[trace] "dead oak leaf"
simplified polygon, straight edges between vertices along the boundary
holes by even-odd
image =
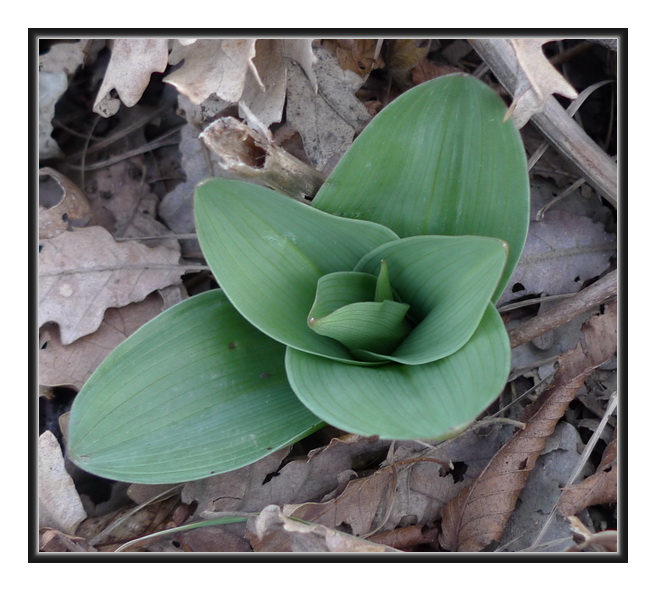
[[[113,41],[111,57],[104,79],[94,104],[93,111],[104,117],[109,117],[118,112],[121,102],[128,107],[132,107],[138,102],[149,83],[152,72],[164,72],[168,62],[168,39],[117,39]],[[111,90],[116,90],[120,100],[111,96]]]
[[[152,293],[143,300],[121,308],[109,308],[105,314],[101,325],[95,332],[79,339],[69,345],[62,345],[58,332],[49,325],[43,327],[39,334],[39,384],[43,386],[64,386],[71,387],[79,391],[94,371],[109,354],[114,349],[131,334],[148,321],[163,311],[165,307],[160,293]]]
[[[510,43],[514,50],[518,61],[519,68],[513,102],[508,111],[506,118],[511,116],[516,126],[520,128],[524,126],[534,114],[542,111],[549,95],[557,94],[574,100],[579,94],[554,66],[550,62],[541,50],[544,44],[558,39],[532,38],[524,39],[511,39]]]
[[[175,65],[185,60],[180,68],[165,77],[164,81],[172,85],[181,93],[185,95],[195,104],[199,104],[213,94],[228,102],[237,102],[242,96],[247,73],[249,69],[258,77],[252,61],[255,56],[255,39],[201,39],[192,44],[181,45],[176,42],[169,57],[169,63]]]
[[[179,251],[162,246],[153,248],[131,241],[116,243],[109,232],[97,225],[63,233],[52,239],[39,241],[39,326],[43,326],[47,321],[59,324],[62,344],[66,345],[83,336],[93,333],[101,325],[106,308],[121,307],[142,300],[153,291],[178,283],[183,270],[179,265]]]
[[[351,144],[356,133],[360,132],[371,118],[365,106],[354,94],[362,86],[364,79],[350,70],[342,70],[335,56],[323,47],[317,47],[315,51],[317,61],[314,67],[318,86],[313,86],[312,81],[301,67],[294,63],[290,65],[288,73],[287,98],[287,122],[301,134],[306,153],[315,169],[323,170],[343,154]]]

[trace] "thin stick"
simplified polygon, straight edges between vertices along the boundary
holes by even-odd
[[[577,295],[558,304],[547,313],[536,317],[521,325],[509,331],[511,347],[515,348],[570,321],[577,316],[617,296],[617,271],[615,269],[590,286],[582,290]]]

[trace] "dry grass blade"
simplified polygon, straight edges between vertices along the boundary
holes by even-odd
[[[502,449],[496,454],[474,483],[464,489],[442,509],[442,534],[439,542],[445,549],[453,551],[480,551],[501,538],[506,524],[539,456],[552,432],[579,388],[594,369],[610,358],[616,352],[616,303],[606,306],[605,313],[591,318],[582,329],[582,338],[577,347],[562,355],[559,368],[550,387],[526,410],[531,414],[525,429],[516,433]]]

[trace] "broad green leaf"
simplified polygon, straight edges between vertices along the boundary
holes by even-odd
[[[313,318],[309,321],[311,328],[320,334],[336,339],[347,347],[357,357],[361,356],[357,352],[362,351],[368,353],[387,354],[392,352],[407,335],[412,327],[405,317],[410,305],[389,300],[381,302],[360,302],[349,304],[338,309],[327,316],[319,318]],[[367,355],[365,359],[370,360]]]
[[[389,229],[374,223],[341,218],[327,214],[270,190],[250,183],[215,178],[196,189],[195,206],[196,227],[203,253],[217,280],[230,300],[243,316],[263,332],[281,343],[312,353],[342,360],[356,362],[346,348],[336,341],[317,334],[307,326],[307,317],[314,301],[317,283],[320,277],[336,271],[351,271],[360,258],[375,248],[398,237]]]
[[[322,426],[322,422],[301,404],[289,387],[284,370],[284,346],[263,335],[241,317],[219,289],[191,298],[169,309],[145,325],[112,352],[75,398],[69,422],[69,457],[80,467],[94,474],[122,481],[146,483],[168,483],[190,481],[241,467],[298,440]]]
[[[388,439],[438,439],[450,436],[475,419],[499,394],[505,385],[510,365],[510,346],[504,325],[494,306],[490,303],[477,330],[467,344],[450,356],[434,362],[416,366],[403,365],[392,363],[376,367],[347,365],[292,349],[287,350],[286,366],[290,383],[300,400],[314,413],[332,425],[349,432],[362,435],[375,435]]]
[[[365,255],[356,267],[356,272],[375,273],[382,258],[387,261],[391,283],[400,301],[410,305],[409,315],[417,325],[393,353],[377,357],[414,365],[431,362],[451,354],[464,345],[476,329],[502,274],[507,256],[506,245],[497,239],[475,236],[416,236],[388,243]]]
[[[379,113],[359,136],[328,178],[313,201],[315,208],[340,216],[370,220],[387,226],[403,237],[425,234],[442,235],[472,235],[496,237],[510,245],[507,267],[493,297],[494,302],[501,295],[524,246],[529,223],[529,190],[526,157],[519,133],[511,121],[503,121],[507,109],[502,100],[485,84],[472,77],[460,75],[449,75],[421,84],[406,92]]]

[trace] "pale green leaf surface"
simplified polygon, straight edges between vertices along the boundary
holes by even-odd
[[[503,122],[507,107],[491,88],[475,78],[461,75],[448,75],[420,84],[406,92],[379,113],[359,136],[328,178],[312,202],[316,208],[340,216],[374,221],[389,227],[402,237],[424,234],[445,235],[474,235],[496,237],[509,244],[508,265],[493,297],[494,302],[501,295],[522,251],[528,230],[529,212],[529,187],[525,153],[519,133],[511,121]]]
[[[413,366],[392,363],[377,367],[346,365],[291,349],[287,351],[286,366],[290,383],[300,399],[314,413],[330,424],[349,432],[367,436],[374,435],[391,439],[437,439],[450,436],[475,419],[499,394],[505,385],[510,365],[510,347],[504,324],[493,305],[489,304],[478,328],[468,343],[451,356],[428,364]]]
[[[244,182],[215,178],[196,189],[195,214],[198,237],[205,257],[221,287],[241,314],[264,333],[284,344],[319,355],[355,362],[351,354],[338,342],[315,333],[307,326],[307,316],[313,304],[318,279],[324,275],[338,271],[351,271],[360,258],[378,246],[398,238],[394,232],[375,223],[341,218],[327,214],[265,188]]]
[[[75,399],[69,422],[69,457],[84,470],[112,479],[145,483],[170,483],[194,480],[241,467],[298,440],[322,426],[322,422],[301,404],[289,387],[284,368],[284,346],[262,334],[240,316],[220,290],[213,290],[181,302],[145,325],[113,351],[93,375]]]
[[[375,273],[382,258],[387,261],[391,283],[401,302],[410,304],[410,316],[417,324],[409,335],[392,354],[378,357],[413,365],[431,362],[451,354],[464,345],[476,329],[497,285],[505,264],[507,253],[505,244],[497,239],[475,236],[416,236],[389,243],[378,248],[363,257],[356,267],[357,272]]]

